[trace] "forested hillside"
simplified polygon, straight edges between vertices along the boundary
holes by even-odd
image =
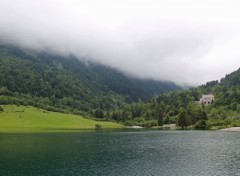
[[[222,128],[234,126],[240,126],[240,69],[228,75],[219,81],[213,81],[209,82],[204,85],[189,90],[177,91],[161,94],[152,99],[146,103],[138,103],[127,105],[119,111],[115,112],[113,117],[117,120],[122,121],[127,125],[155,126],[164,124],[176,123],[180,126],[184,127],[192,125],[196,128]],[[203,94],[213,94],[215,98],[211,105],[206,106],[202,104],[197,103]]]
[[[11,46],[2,45],[0,48],[0,104],[13,104],[30,105],[48,110],[78,113],[86,112],[92,114],[96,112],[106,112],[121,108],[127,103],[131,103],[148,100],[155,95],[173,90],[177,90],[182,88],[171,82],[162,82],[150,80],[142,80],[128,77],[120,72],[102,65],[81,61],[72,56],[65,56],[65,57],[44,52],[36,52]]]
[[[30,105],[44,109],[54,111],[87,115],[100,119],[114,120],[129,125],[137,125],[150,127],[164,124],[176,123],[180,126],[184,127],[192,125],[196,128],[222,128],[230,126],[240,126],[240,69],[232,73],[227,75],[219,81],[211,81],[201,86],[187,90],[183,90],[178,86],[170,82],[159,82],[151,80],[144,80],[128,77],[120,72],[108,67],[101,65],[79,60],[72,56],[65,56],[65,57],[44,52],[36,52],[11,46],[0,46],[0,104]],[[205,106],[197,103],[203,94],[212,94],[215,98],[212,104]]]

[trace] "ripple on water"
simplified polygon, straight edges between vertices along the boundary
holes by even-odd
[[[101,132],[65,134],[0,134],[0,175],[9,176],[19,175],[44,176],[55,175],[72,176],[96,175],[123,176],[153,176],[158,175],[171,176],[175,175],[194,176],[209,176],[240,175],[240,133],[233,133],[206,131],[161,131],[155,130],[151,131],[147,130],[133,131],[129,130],[125,132]]]

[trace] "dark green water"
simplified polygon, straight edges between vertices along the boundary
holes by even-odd
[[[178,175],[181,176],[218,176],[222,176],[227,175],[231,176],[240,175],[240,133],[230,132],[202,131],[160,131],[156,130],[150,131],[145,130],[139,131],[127,131],[103,132],[56,134],[0,134],[0,176],[82,176],[86,175],[109,176],[155,176],[159,175],[170,176]]]

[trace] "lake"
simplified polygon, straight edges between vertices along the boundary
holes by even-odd
[[[209,176],[240,175],[240,133],[236,132],[204,131],[178,131],[156,130],[135,130],[97,131],[93,132],[38,134],[0,134],[0,176],[89,176],[95,175],[100,176],[156,176],[158,175],[171,176],[177,175],[182,176]]]

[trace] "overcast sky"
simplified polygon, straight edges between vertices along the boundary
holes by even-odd
[[[229,73],[239,68],[240,64],[240,2],[237,0],[40,0],[36,1],[32,0],[0,0],[0,41],[10,43],[16,43],[26,47],[37,49],[47,49],[58,53],[67,54],[71,53],[79,57],[102,63],[119,69],[129,74],[144,78],[152,78],[160,80],[170,80],[179,83],[187,83],[196,85],[205,83],[207,81],[219,79]]]

